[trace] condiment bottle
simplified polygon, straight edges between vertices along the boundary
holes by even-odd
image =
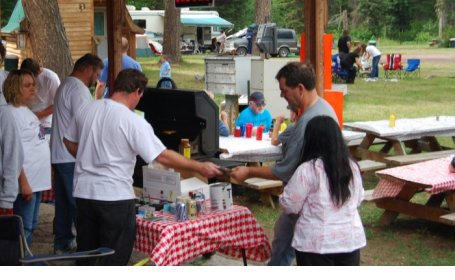
[[[183,138],[185,139],[181,139],[180,147],[182,155],[185,157],[189,159],[191,158],[191,146],[189,142],[189,139],[187,139]]]
[[[389,127],[395,127],[395,124],[396,118],[395,114],[390,114],[389,121]]]

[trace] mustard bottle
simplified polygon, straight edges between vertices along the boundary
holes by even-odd
[[[191,158],[191,146],[189,142],[189,139],[181,139],[181,152],[183,155],[185,157],[189,159]]]
[[[390,114],[389,121],[389,127],[393,127],[391,128],[395,127],[395,124],[396,118],[395,114]]]

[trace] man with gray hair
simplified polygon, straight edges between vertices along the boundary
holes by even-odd
[[[232,171],[231,176],[238,181],[242,182],[248,178],[257,177],[275,180],[282,180],[285,186],[290,179],[299,165],[299,159],[305,144],[304,138],[306,126],[311,119],[317,116],[326,115],[332,118],[337,122],[337,117],[332,107],[323,99],[318,94],[316,90],[316,81],[315,72],[313,66],[309,64],[296,62],[290,62],[281,68],[275,77],[279,84],[281,93],[280,96],[286,100],[290,109],[297,113],[298,119],[292,132],[285,146],[283,146],[283,158],[275,163],[273,167],[237,167]],[[297,216],[284,214],[282,211],[274,227],[274,239],[272,243],[272,255],[268,265],[276,266],[281,265],[291,265],[295,257],[295,252],[291,245],[293,237],[295,224],[297,220]]]

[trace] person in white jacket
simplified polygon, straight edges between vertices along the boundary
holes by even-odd
[[[293,237],[292,244],[296,254],[297,265],[347,265],[351,266],[360,264],[360,249],[366,245],[366,239],[362,223],[357,209],[360,205],[364,191],[359,167],[351,157],[344,141],[338,125],[333,119],[327,116],[317,116],[310,120],[305,131],[305,144],[299,166],[284,189],[284,191],[280,197],[280,204],[285,213],[298,215]]]
[[[18,179],[24,160],[24,156],[22,144],[20,140],[20,136],[18,131],[10,108],[6,106],[6,102],[1,102],[4,104],[0,104],[0,215],[7,214],[13,214],[13,204],[18,194],[19,188]]]

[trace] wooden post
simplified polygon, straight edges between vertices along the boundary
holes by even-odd
[[[109,66],[108,79],[108,83],[112,86],[117,75],[122,69],[122,51],[121,47],[123,23],[124,19],[124,12],[125,4],[124,0],[106,0],[107,18],[107,30],[108,56]]]
[[[327,22],[327,0],[305,0],[304,4],[305,36],[306,36],[305,41],[306,42],[305,49],[305,55],[306,61],[310,62],[315,67],[316,77],[316,88],[319,95],[323,95],[323,82],[324,78],[323,71],[323,39],[324,29]]]

